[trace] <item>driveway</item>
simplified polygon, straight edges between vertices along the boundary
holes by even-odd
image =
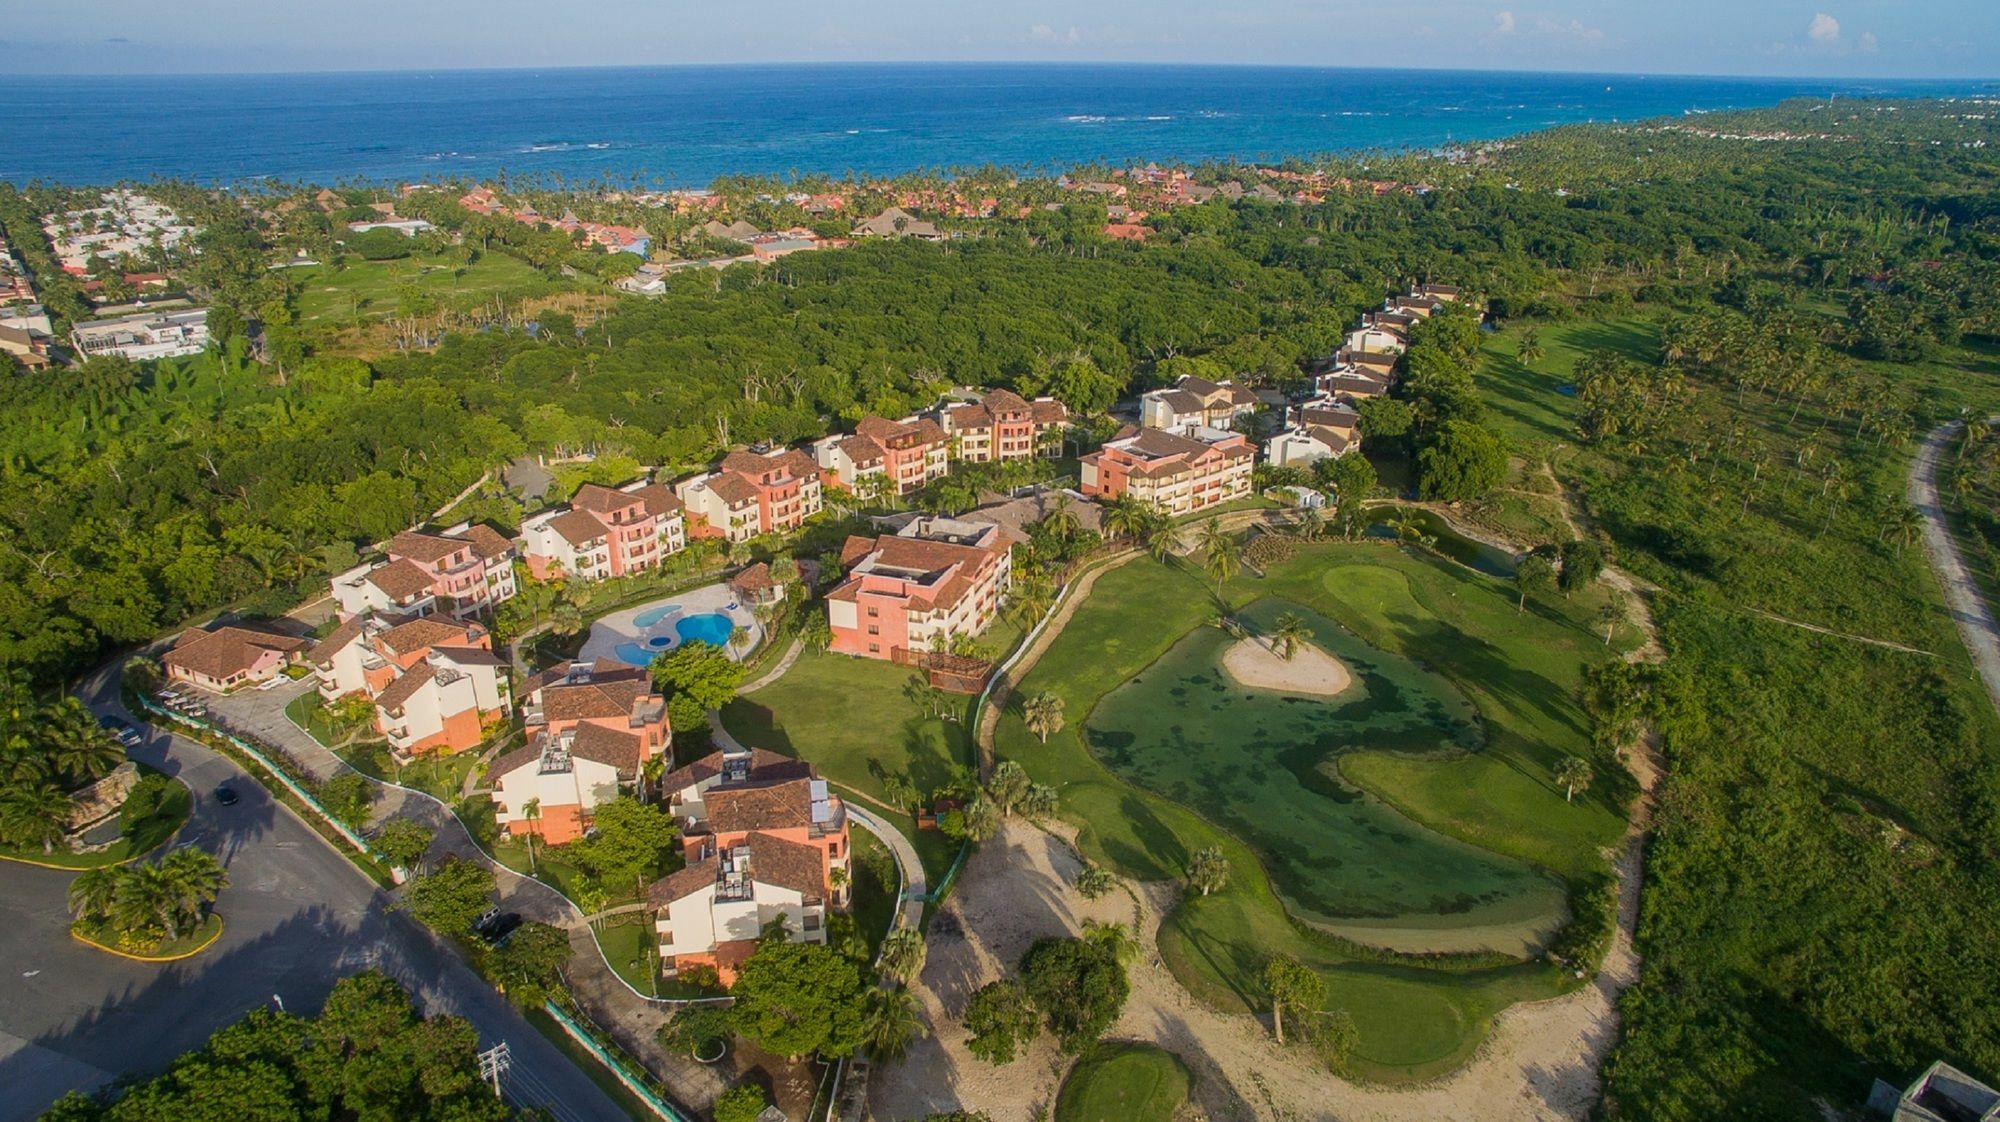
[[[68,937],[65,897],[72,874],[0,862],[0,1066],[0,1122],[27,1122],[68,1089],[96,1089],[126,1071],[153,1073],[250,1009],[281,1001],[294,1012],[313,1013],[339,977],[377,967],[410,989],[425,1012],[461,1015],[476,1025],[483,1047],[505,1040],[515,1061],[503,1085],[510,1101],[545,1108],[564,1122],[620,1121],[626,1117],[594,1083],[428,931],[389,907],[393,900],[229,760],[192,741],[150,730],[131,756],[184,780],[197,793],[193,813],[179,840],[217,852],[232,880],[217,904],[227,927],[215,946],[182,964],[154,965],[131,962],[78,945]],[[121,715],[114,669],[98,673],[81,693],[95,711]],[[237,805],[222,808],[210,794],[225,779],[241,794]]]
[[[1923,519],[1923,543],[1951,615],[1959,629],[1993,704],[2000,709],[2000,631],[1981,591],[1965,564],[1945,519],[1937,488],[1937,475],[1946,447],[1963,430],[1963,423],[1954,421],[1938,427],[1925,438],[1913,462],[1906,498]]]

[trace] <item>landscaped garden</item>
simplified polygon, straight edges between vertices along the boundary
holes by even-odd
[[[75,853],[58,846],[45,853],[40,846],[0,846],[0,856],[56,867],[82,869],[119,865],[151,853],[177,834],[191,811],[192,796],[184,783],[145,765],[137,765],[141,776],[118,811],[116,839],[103,849]]]
[[[1035,780],[1055,785],[1086,856],[1136,880],[1181,879],[1198,849],[1219,848],[1231,874],[1211,895],[1193,895],[1162,927],[1159,948],[1183,985],[1218,1008],[1248,1011],[1265,1003],[1261,973],[1272,955],[1290,954],[1321,972],[1330,1005],[1352,1015],[1358,1039],[1344,1066],[1358,1077],[1397,1082],[1434,1077],[1462,1063],[1483,1037],[1491,1015],[1519,1000],[1550,996],[1575,983],[1554,966],[1497,953],[1435,957],[1372,948],[1442,949],[1485,942],[1492,926],[1551,920],[1560,909],[1523,862],[1578,883],[1605,870],[1601,850],[1618,839],[1631,786],[1610,760],[1594,761],[1601,780],[1569,803],[1554,774],[1563,758],[1593,756],[1585,720],[1574,700],[1585,666],[1608,655],[1591,615],[1606,591],[1536,599],[1520,612],[1512,585],[1432,555],[1376,542],[1309,545],[1259,578],[1242,577],[1224,587],[1227,606],[1254,630],[1271,625],[1282,601],[1306,609],[1314,639],[1354,666],[1362,696],[1323,703],[1214,693],[1219,613],[1214,583],[1184,564],[1137,559],[1106,573],[1015,694],[1054,693],[1070,719],[1043,744],[1012,707],[997,730],[997,756],[1021,762]],[[1451,883],[1510,883],[1517,892],[1461,905]],[[1453,695],[1477,715],[1454,720]],[[1279,892],[1309,905],[1295,916]],[[1220,710],[1195,705],[1196,698],[1222,698]],[[1150,708],[1136,695],[1149,689],[1160,695]],[[1405,712],[1370,712],[1393,701]]]

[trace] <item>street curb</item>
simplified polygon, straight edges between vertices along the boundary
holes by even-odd
[[[136,962],[155,964],[175,962],[190,958],[202,952],[218,941],[226,926],[224,919],[219,913],[211,913],[217,922],[213,934],[198,946],[179,954],[164,956],[146,956],[123,951],[98,942],[78,933],[72,924],[69,933],[74,940],[97,950]]]

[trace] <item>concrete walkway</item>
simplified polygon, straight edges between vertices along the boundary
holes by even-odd
[[[778,680],[793,666],[804,650],[804,640],[794,639],[791,645],[774,666],[754,680],[739,688],[739,694],[746,694],[763,688]]]
[[[1955,421],[1938,427],[1926,437],[1913,462],[1906,497],[1922,518],[1924,548],[1943,593],[1946,604],[1968,648],[1992,703],[2000,710],[2000,631],[1982,593],[1964,562],[1946,521],[1936,484],[1939,467],[1947,446],[1963,429],[1963,423]]]

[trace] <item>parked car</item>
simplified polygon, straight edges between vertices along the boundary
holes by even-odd
[[[102,722],[107,731],[121,744],[129,748],[138,746],[142,740],[142,735],[137,728],[119,718],[105,718]]]
[[[233,806],[238,802],[240,797],[226,781],[214,788],[214,797],[221,806]]]
[[[522,917],[517,913],[510,912],[502,913],[496,908],[489,910],[474,923],[473,932],[490,945],[500,945],[522,922]]]

